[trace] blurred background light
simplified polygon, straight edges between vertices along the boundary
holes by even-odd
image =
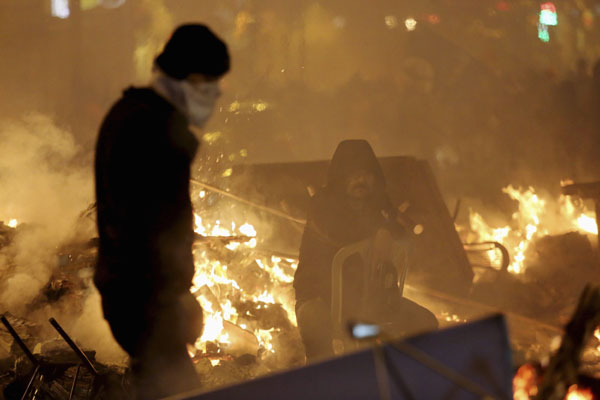
[[[415,30],[417,25],[417,21],[414,18],[410,17],[405,20],[405,26],[408,31],[413,31]]]
[[[52,16],[64,19],[68,18],[70,14],[69,1],[70,0],[51,0],[51,12]]]
[[[544,24],[538,24],[538,38],[543,42],[549,42],[550,38],[548,28],[548,26]]]
[[[108,8],[117,8],[123,5],[126,1],[127,0],[99,0],[100,3],[103,7]]]
[[[436,14],[431,14],[429,15],[428,16],[428,21],[432,24],[438,24],[440,21],[440,19],[438,15]]]
[[[388,28],[393,29],[397,27],[398,25],[398,21],[396,17],[397,16],[389,15],[384,18],[385,23]]]
[[[346,25],[346,18],[342,16],[337,16],[333,18],[333,25],[337,28],[341,29],[345,27]]]
[[[555,5],[549,2],[541,4],[541,9],[539,17],[539,21],[543,24],[549,26],[556,26],[558,22],[557,19],[557,14]]]

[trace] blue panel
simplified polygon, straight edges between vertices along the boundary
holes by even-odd
[[[317,399],[346,400],[379,400],[379,395],[375,371],[373,351],[365,350],[360,352],[302,368],[277,374],[208,393],[176,398],[193,400],[250,399],[273,400],[277,399],[292,400]],[[407,342],[441,363],[476,383],[496,397],[512,399],[512,367],[508,337],[504,319],[500,314],[483,320],[411,338]],[[415,399],[475,399],[479,397],[461,388],[427,367],[400,352],[390,345],[386,345],[384,351],[392,369],[398,372],[405,386]],[[406,399],[393,384],[392,396],[395,400]]]

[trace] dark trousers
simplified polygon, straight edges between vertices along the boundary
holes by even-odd
[[[305,349],[308,362],[318,361],[333,356],[333,323],[330,303],[318,298],[309,300],[297,302],[296,307],[296,316],[300,333]],[[346,312],[346,319],[351,318],[358,321],[380,324],[386,333],[395,337],[409,336],[437,329],[438,322],[434,314],[425,308],[403,297],[397,296],[389,306],[370,313],[368,317],[354,316]]]
[[[141,400],[156,399],[199,388],[200,382],[188,353],[186,344],[194,339],[190,333],[190,320],[202,321],[201,310],[198,304],[195,312],[201,314],[190,317],[190,306],[183,304],[191,301],[186,298],[185,302],[178,300],[157,302],[154,298],[136,296],[136,291],[130,288],[128,293],[120,291],[102,291],[102,302],[104,315],[116,340],[130,356],[136,398]]]

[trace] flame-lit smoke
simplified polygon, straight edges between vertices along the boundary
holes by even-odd
[[[114,339],[108,323],[104,318],[101,303],[101,298],[99,292],[91,285],[83,295],[84,298],[81,310],[74,320],[73,310],[55,310],[52,315],[62,323],[72,337],[76,338],[82,347],[88,349],[92,349],[96,351],[96,359],[101,362],[106,363],[123,365],[127,364],[128,357],[122,348],[118,345]]]
[[[40,290],[47,282],[52,270],[57,265],[56,248],[80,232],[76,232],[76,222],[81,212],[87,208],[93,197],[92,182],[90,170],[77,165],[75,159],[79,150],[71,134],[55,125],[49,117],[40,114],[32,113],[18,120],[4,121],[0,124],[0,176],[2,180],[0,187],[0,220],[10,227],[19,228],[10,244],[0,249],[0,272],[4,280],[0,285],[0,312],[8,310],[17,314],[37,296]]]
[[[138,6],[138,12],[145,15],[149,23],[148,28],[136,32],[136,47],[134,51],[134,57],[136,76],[136,80],[141,83],[145,84],[150,80],[153,60],[160,51],[165,42],[172,30],[174,25],[173,16],[165,4],[164,0],[140,0]]]
[[[87,209],[93,198],[91,168],[79,165],[75,160],[79,151],[71,133],[56,126],[52,119],[40,114],[32,113],[18,120],[4,121],[0,124],[0,174],[2,181],[0,188],[0,220],[16,231],[7,246],[0,248],[0,275],[4,279],[0,284],[0,314],[7,311],[43,325],[47,324],[47,317],[55,317],[84,347],[96,350],[98,359],[104,362],[125,363],[126,355],[116,343],[102,314],[99,295],[91,285],[91,269],[79,270],[79,277],[90,281],[90,288],[61,304],[48,304],[32,311],[26,308],[40,293],[58,267],[57,248],[78,238],[88,239],[95,236],[95,225],[87,219],[84,224],[80,218],[81,212]]]
[[[547,235],[559,234],[571,231],[576,231],[586,234],[598,234],[594,213],[586,208],[584,204],[574,202],[571,197],[561,195],[558,199],[542,198],[533,187],[526,189],[517,189],[510,185],[501,190],[512,199],[518,202],[518,210],[512,216],[510,223],[499,227],[491,227],[477,211],[470,210],[470,228],[475,234],[468,239],[468,241],[493,241],[501,243],[506,246],[511,255],[511,263],[508,268],[511,273],[520,274],[524,272],[527,266],[526,258],[528,249],[533,241]],[[489,255],[491,263],[497,262],[498,253],[491,251]]]

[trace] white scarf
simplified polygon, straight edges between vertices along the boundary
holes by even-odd
[[[191,124],[197,127],[202,128],[205,124],[211,115],[217,100],[220,94],[218,82],[204,82],[193,85],[188,80],[178,80],[171,77],[162,71],[159,67],[155,66],[151,83],[151,87],[160,95],[186,116]]]

